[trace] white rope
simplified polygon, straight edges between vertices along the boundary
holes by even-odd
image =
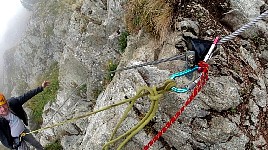
[[[226,36],[220,40],[217,44],[220,45],[228,41],[232,40],[237,36],[244,32],[247,29],[251,27],[259,21],[267,16],[268,16],[268,10],[267,10],[259,16],[257,18],[250,22],[246,24],[231,34],[227,36]]]

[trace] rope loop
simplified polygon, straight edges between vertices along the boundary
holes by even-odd
[[[119,150],[136,134],[146,126],[155,115],[158,109],[159,105],[159,101],[162,96],[171,89],[171,87],[175,86],[176,84],[174,80],[166,80],[164,84],[164,86],[158,88],[154,86],[154,87],[143,86],[139,90],[137,98],[131,100],[131,103],[130,103],[120,119],[112,133],[109,141],[104,145],[102,149],[104,150],[108,150],[110,145],[112,145],[116,142],[120,140],[122,140],[117,149],[118,150]],[[133,127],[124,133],[116,137],[115,136],[117,131],[127,117],[128,113],[131,111],[133,106],[137,99],[141,97],[147,95],[151,101],[150,107],[149,110],[141,120]]]
[[[175,87],[176,86],[176,82],[174,80],[168,79],[167,79],[164,84],[164,88],[165,86],[164,91],[170,91],[172,87]]]
[[[143,150],[148,150],[167,130],[177,119],[182,113],[185,109],[192,101],[200,91],[205,84],[208,79],[208,72],[209,66],[206,62],[202,61],[201,60],[198,64],[198,70],[201,74],[200,80],[197,83],[188,99],[185,101],[183,105],[176,113],[165,125],[158,133],[158,134],[154,136],[152,140],[146,145],[144,146]]]

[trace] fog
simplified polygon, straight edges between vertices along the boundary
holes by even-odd
[[[6,76],[6,75],[3,68],[5,64],[4,63],[4,52],[12,48],[18,44],[24,35],[27,28],[27,25],[29,21],[31,14],[31,12],[27,10],[21,5],[22,6],[16,6],[18,7],[16,12],[13,16],[8,19],[7,25],[5,28],[5,30],[0,32],[0,92],[3,91],[3,87],[2,86],[4,82],[4,76]],[[1,21],[1,23],[4,23],[2,20]],[[10,12],[5,12],[8,13]]]

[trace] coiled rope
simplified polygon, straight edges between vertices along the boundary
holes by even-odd
[[[199,81],[198,82],[188,100],[186,100],[182,107],[176,113],[165,125],[151,141],[142,149],[147,150],[148,150],[150,146],[152,146],[162,135],[162,134],[166,132],[169,127],[173,124],[182,113],[185,109],[192,101],[205,84],[208,79],[208,64],[202,61],[197,65],[200,67],[200,70],[199,70],[202,74]]]
[[[106,143],[103,147],[104,150],[108,150],[109,146],[110,145],[121,139],[125,138],[118,147],[117,150],[119,150],[135,135],[142,129],[146,126],[155,115],[156,111],[157,112],[159,105],[159,101],[163,94],[170,91],[171,87],[176,86],[176,84],[174,80],[167,80],[162,88],[158,88],[154,87],[150,88],[151,87],[145,86],[139,89],[137,93],[138,96],[139,94],[144,92],[147,93],[151,93],[149,94],[149,98],[151,101],[151,105],[149,110],[139,123],[129,130],[123,134],[114,139],[113,139],[118,129],[126,118],[130,110],[131,110],[137,99],[133,99],[123,114],[123,115],[118,123],[115,128],[111,136],[110,141]]]

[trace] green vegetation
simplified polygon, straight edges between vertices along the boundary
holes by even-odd
[[[38,83],[39,87],[45,79],[46,80],[50,81],[50,83],[49,87],[45,88],[45,90],[32,98],[31,100],[27,102],[28,107],[32,110],[32,115],[33,121],[39,125],[43,124],[42,123],[42,115],[44,106],[50,101],[55,101],[57,92],[59,88],[59,80],[58,82],[59,71],[58,64],[56,63],[52,64],[49,69],[42,77],[40,77],[37,83]]]
[[[102,83],[103,87],[106,87],[112,80],[115,74],[116,73],[112,73],[111,71],[115,71],[117,69],[118,63],[115,61],[109,60],[107,64],[106,69],[107,71],[105,77],[104,75],[103,84]],[[103,89],[104,88],[101,88],[97,89],[93,92],[96,93],[96,97],[97,95],[98,97],[97,93],[98,94],[100,94]]]
[[[113,77],[114,77],[115,73],[111,73],[111,71],[115,71],[117,69],[118,63],[115,62],[110,60],[108,63],[108,65],[107,69],[109,73],[107,79],[109,82],[112,81]]]
[[[84,84],[79,87],[79,91],[82,93],[86,93],[87,91],[87,84]]]
[[[231,107],[229,111],[232,113],[236,113],[237,111],[237,109],[233,107],[232,108]]]
[[[143,29],[147,32],[156,37],[158,37],[161,39],[165,38],[169,28],[171,27],[173,11],[172,5],[173,7],[172,1],[160,0],[130,0],[127,5],[127,9],[126,18],[125,16],[128,31],[132,33],[137,33],[138,30]]]
[[[63,150],[63,147],[61,145],[59,140],[55,140],[55,141],[49,144],[44,147],[45,150]]]
[[[81,97],[85,97],[86,99],[87,91],[87,84],[82,84],[77,91],[77,95],[79,95]]]
[[[120,53],[124,53],[125,49],[127,46],[127,37],[129,34],[126,30],[124,33],[123,31],[120,35],[119,40],[119,49]]]

